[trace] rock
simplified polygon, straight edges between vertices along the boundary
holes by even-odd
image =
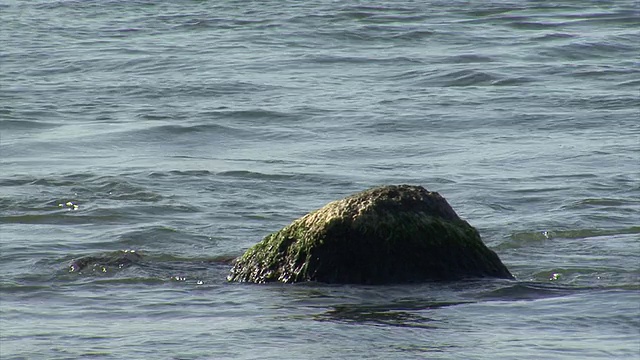
[[[133,250],[121,250],[95,256],[87,256],[77,259],[72,260],[69,266],[69,272],[80,272],[84,271],[105,273],[115,269],[121,269],[123,268],[139,262],[142,258],[141,254]]]
[[[269,235],[248,250],[236,261],[228,277],[229,281],[262,283],[275,281],[287,283],[314,281],[330,283],[378,284],[416,282],[435,280],[454,280],[473,277],[513,278],[511,274],[495,253],[484,245],[477,230],[457,215],[444,198],[419,186],[400,185],[373,188],[331,203],[298,219],[279,231]]]

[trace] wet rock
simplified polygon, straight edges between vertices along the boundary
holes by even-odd
[[[237,259],[228,277],[229,281],[262,283],[269,282],[293,283],[307,281],[334,283],[377,284],[415,282],[438,280],[454,280],[472,277],[512,278],[511,274],[495,253],[484,245],[477,230],[459,217],[444,198],[419,186],[401,185],[373,188],[331,203],[298,219],[279,231],[269,235]]]
[[[143,257],[139,253],[134,250],[121,250],[99,255],[91,256],[87,256],[77,259],[72,260],[69,266],[69,272],[81,272],[86,271],[106,273],[112,270],[127,267],[140,261]]]

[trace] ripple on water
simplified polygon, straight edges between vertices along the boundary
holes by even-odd
[[[628,227],[630,228],[608,229],[583,229],[561,230],[526,231],[522,232],[515,232],[510,235],[511,240],[518,242],[536,241],[554,239],[554,238],[563,239],[584,239],[594,237],[619,235],[634,234],[640,234],[640,227]]]

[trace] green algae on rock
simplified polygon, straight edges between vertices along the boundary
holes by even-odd
[[[279,231],[267,236],[237,259],[228,277],[229,281],[262,283],[277,282],[291,283],[309,281],[332,283],[377,284],[415,282],[434,280],[454,280],[472,277],[513,278],[496,253],[486,247],[476,229],[458,216],[443,197],[420,186],[399,185],[373,188],[331,203],[298,219]]]

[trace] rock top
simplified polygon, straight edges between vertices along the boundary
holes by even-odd
[[[227,280],[232,281],[261,283],[277,281],[287,283],[314,281],[329,283],[382,284],[444,280],[454,280],[472,277],[513,278],[495,253],[485,246],[476,229],[460,218],[443,197],[420,186],[402,185],[389,185],[370,189],[331,203],[298,219],[279,231],[269,235],[236,260]]]

